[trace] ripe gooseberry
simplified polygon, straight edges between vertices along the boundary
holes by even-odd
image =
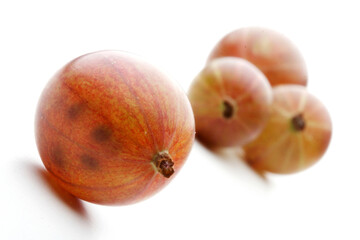
[[[332,126],[329,114],[324,105],[316,98],[307,91],[305,87],[298,85],[281,85],[273,88],[273,95],[274,99],[271,108],[270,118],[266,126],[260,135],[252,142],[244,146],[245,157],[246,161],[256,169],[276,173],[294,173],[305,169],[311,166],[321,158],[325,152],[329,144],[332,131]]]
[[[134,55],[118,51],[101,51],[80,56],[66,65],[53,77],[44,90],[40,99],[36,115],[36,141],[41,158],[46,168],[61,186],[70,193],[84,200],[101,204],[127,204],[137,202],[150,196],[166,185],[182,167],[191,149],[194,138],[194,119],[190,104],[185,93],[154,67]]]
[[[210,147],[226,147],[242,145],[247,143],[255,138],[260,132],[265,124],[269,114],[269,107],[272,101],[271,88],[265,76],[254,65],[243,59],[231,57],[225,57],[213,60],[202,70],[194,80],[189,90],[188,95],[190,101],[194,112],[196,127],[197,138],[206,145]]]
[[[210,55],[208,60],[210,61],[216,58],[227,56],[231,56],[243,58],[249,61],[259,68],[265,75],[272,86],[283,84],[297,84],[306,86],[308,77],[305,62],[299,51],[293,43],[287,38],[279,33],[269,29],[253,27],[248,27],[235,30],[224,36],[214,48]]]

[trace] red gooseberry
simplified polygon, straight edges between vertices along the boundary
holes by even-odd
[[[294,44],[287,38],[278,32],[266,28],[250,27],[237,29],[222,38],[219,43],[215,46],[209,57],[209,61],[219,57],[230,56],[239,57],[248,60],[259,68],[266,76],[272,86],[283,84],[292,84],[307,85],[308,76],[304,59]]]
[[[254,139],[261,131],[265,124],[269,114],[269,107],[272,101],[271,88],[265,76],[254,65],[243,59],[231,57],[225,57],[213,60],[202,70],[194,80],[188,93],[189,98],[194,112],[196,127],[197,138],[206,145],[210,147],[225,147],[243,145]]]
[[[323,155],[328,147],[330,141],[332,130],[332,126],[329,114],[325,107],[320,101],[307,91],[305,87],[298,85],[281,85],[273,88],[273,95],[274,99],[271,108],[270,118],[261,134],[255,140],[244,146],[245,158],[255,169],[276,173],[294,173],[305,169],[309,167],[319,160]]]
[[[190,104],[185,93],[162,73],[140,58],[128,53],[117,51],[100,51],[78,57],[60,69],[47,85],[42,94],[37,109],[35,127],[37,145],[42,160],[46,168],[61,186],[70,193],[84,200],[101,204],[114,204],[118,205],[133,203],[149,197],[162,188],[175,176],[183,165],[191,149],[194,138],[194,119]]]

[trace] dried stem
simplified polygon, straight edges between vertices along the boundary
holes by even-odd
[[[168,152],[164,151],[165,152],[160,152],[155,155],[153,159],[153,163],[160,174],[161,173],[164,177],[169,178],[174,172],[174,167],[173,169],[174,163],[171,157]]]

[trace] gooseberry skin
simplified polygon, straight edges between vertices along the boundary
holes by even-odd
[[[305,87],[297,85],[281,85],[273,88],[273,95],[274,99],[271,108],[270,118],[262,133],[252,142],[244,146],[245,158],[254,168],[259,170],[282,174],[293,173],[301,171],[308,168],[317,162],[323,156],[327,149],[330,142],[332,131],[332,125],[329,113],[323,104],[314,96],[307,91]]]
[[[196,128],[196,138],[206,145],[211,148],[239,146],[247,143],[255,138],[261,131],[265,124],[269,114],[269,109],[272,99],[272,94],[271,87],[266,78],[254,65],[243,59],[231,57],[226,57],[212,60],[198,75],[194,80],[188,92],[188,96],[194,112]]]
[[[100,51],[78,57],[66,65],[53,77],[44,90],[39,101],[35,122],[36,141],[41,158],[46,168],[63,188],[77,197],[90,202],[109,205],[121,205],[134,203],[149,197],[165,186],[177,174],[184,163],[192,147],[195,132],[194,119],[190,104],[185,93],[162,73],[143,60],[131,54],[119,51]],[[173,176],[171,172],[160,173],[156,161],[162,158],[171,158],[173,166],[165,165],[166,170],[175,170]]]
[[[250,27],[237,29],[231,32],[222,38],[216,45],[212,51],[208,59],[210,61],[216,58],[230,56],[243,58],[249,61],[259,68],[266,76],[272,86],[283,84],[297,84],[306,86],[308,78],[306,65],[302,55],[294,44],[287,38],[278,32],[266,28]]]

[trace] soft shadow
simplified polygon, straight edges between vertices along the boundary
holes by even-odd
[[[23,160],[22,165],[39,179],[47,188],[51,194],[57,198],[60,202],[83,220],[90,221],[90,219],[83,202],[78,198],[72,195],[62,188],[58,184],[55,179],[45,168],[30,161]]]
[[[229,170],[234,171],[238,171],[240,175],[244,175],[245,171],[251,171],[252,175],[254,175],[258,177],[261,181],[267,184],[271,184],[268,178],[267,177],[266,172],[256,168],[250,163],[246,161],[244,157],[244,153],[241,147],[225,148],[217,148],[209,146],[205,144],[198,140],[197,139],[197,143],[202,147],[213,154],[217,156],[216,160],[217,159],[226,166]]]
[[[34,170],[38,173],[37,174],[47,186],[50,191],[65,205],[82,218],[88,220],[89,220],[89,217],[87,212],[82,201],[69,193],[59,186],[54,178],[48,171],[41,167],[37,166]]]
[[[260,169],[255,167],[252,163],[249,162],[242,158],[239,159],[244,162],[249,168],[250,169],[262,179],[267,182],[269,182],[269,180],[266,174],[266,171]]]

